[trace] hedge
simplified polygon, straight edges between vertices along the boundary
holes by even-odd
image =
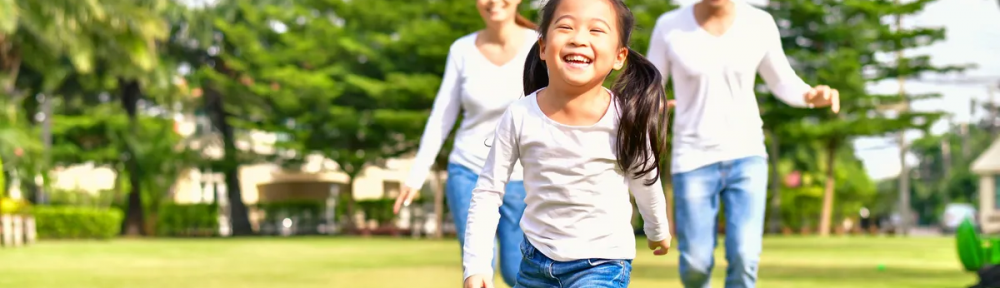
[[[32,209],[32,213],[35,217],[37,234],[40,239],[109,239],[118,235],[124,215],[121,210],[84,207],[58,206],[37,206]]]
[[[217,236],[219,229],[219,215],[217,205],[211,204],[184,204],[168,203],[162,205],[159,209],[157,217],[156,230],[157,234],[161,236],[169,236],[179,237],[189,236]]]

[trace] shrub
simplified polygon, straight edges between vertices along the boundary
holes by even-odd
[[[54,206],[37,206],[32,208],[32,213],[35,217],[37,234],[40,239],[109,239],[119,234],[124,213],[117,209],[106,209],[82,207]]]
[[[218,234],[219,228],[218,218],[219,216],[217,205],[211,204],[185,204],[167,203],[160,206],[157,217],[156,229],[156,233],[161,236],[214,236]]]

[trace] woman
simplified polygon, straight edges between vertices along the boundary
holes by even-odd
[[[440,149],[461,111],[463,118],[456,135],[453,151],[449,155],[448,173],[445,191],[449,208],[453,216],[460,244],[464,245],[467,217],[473,189],[485,162],[496,124],[508,105],[523,96],[522,75],[526,55],[538,37],[535,25],[516,12],[521,0],[477,0],[477,8],[487,28],[459,38],[451,45],[442,82],[425,129],[410,175],[395,203],[394,210],[397,214],[401,206],[408,205],[426,179]],[[511,181],[507,186],[503,204],[499,210],[501,217],[498,227],[500,270],[504,280],[510,286],[514,286],[522,255],[519,248],[524,236],[519,226],[520,219],[525,209],[523,180],[520,163],[516,163],[511,175]]]

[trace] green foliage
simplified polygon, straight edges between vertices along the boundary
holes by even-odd
[[[395,216],[393,213],[393,206],[395,202],[395,199],[387,199],[362,200],[357,202],[358,205],[364,213],[367,219],[374,220],[380,224],[387,224],[394,220]]]
[[[216,236],[219,230],[219,215],[218,206],[213,204],[181,204],[167,203],[159,207],[157,215],[156,234],[162,236],[184,237],[195,236]]]
[[[81,207],[57,206],[38,206],[33,209],[33,214],[36,220],[36,228],[40,239],[108,239],[118,235],[123,215],[121,211],[116,209],[104,209]]]
[[[970,171],[972,164],[989,146],[994,140],[989,133],[988,127],[965,124],[953,125],[946,133],[939,135],[928,135],[913,141],[910,147],[910,151],[917,156],[920,162],[911,172],[912,209],[919,212],[921,223],[933,223],[938,222],[945,205],[956,202],[978,204],[979,176]],[[896,185],[890,185],[886,187],[896,189]]]
[[[162,0],[148,0],[140,1],[122,0],[42,2],[30,0],[5,0],[0,3],[0,7],[8,7],[5,13],[0,15],[0,31],[5,34],[12,33],[13,42],[17,44],[17,50],[23,55],[25,64],[40,70],[62,69],[61,61],[68,60],[77,71],[89,72],[94,70],[97,59],[118,59],[122,62],[132,63],[140,71],[148,71],[156,65],[158,58],[154,48],[156,40],[165,37],[167,31],[160,17],[156,14],[166,2]]]
[[[89,192],[80,190],[52,190],[47,193],[48,201],[46,204],[53,206],[72,206],[79,207],[102,208],[109,208],[114,201],[117,192],[113,190],[104,190],[98,191],[95,196]]]

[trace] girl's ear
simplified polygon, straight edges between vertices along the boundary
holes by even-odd
[[[613,68],[615,70],[619,70],[623,67],[628,56],[629,51],[630,49],[626,47],[624,47],[619,50],[619,52],[616,56],[615,62]]]
[[[544,42],[540,37],[538,40],[539,54],[538,56],[543,63],[545,60],[545,50],[546,46]]]

